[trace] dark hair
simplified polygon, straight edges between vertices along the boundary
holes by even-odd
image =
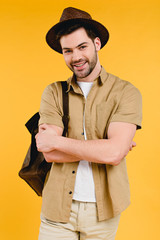
[[[60,42],[60,39],[61,37],[69,34],[80,28],[84,28],[89,38],[90,38],[93,42],[95,38],[98,37],[98,34],[97,34],[95,29],[91,28],[89,25],[81,23],[77,23],[73,24],[73,22],[71,26],[71,24],[66,24],[63,29],[59,30],[57,33],[56,39]]]

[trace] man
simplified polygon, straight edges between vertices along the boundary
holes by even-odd
[[[73,73],[73,76],[67,80],[68,85],[69,103],[69,116],[68,137],[62,137],[63,127],[62,117],[63,115],[61,85],[59,81],[50,85],[43,92],[40,109],[40,113],[39,132],[36,136],[37,147],[39,151],[43,152],[46,161],[53,162],[52,167],[46,178],[43,193],[43,197],[39,240],[62,239],[102,239],[111,240],[115,239],[121,212],[125,210],[130,203],[129,185],[127,174],[125,157],[135,144],[133,141],[136,129],[141,128],[141,96],[139,92],[132,84],[106,72],[100,63],[98,56],[98,51],[107,43],[109,36],[108,30],[103,25],[98,22],[93,20],[89,14],[83,11],[71,7],[64,9],[61,17],[60,22],[52,27],[47,34],[47,42],[52,49],[62,54],[67,65]]]

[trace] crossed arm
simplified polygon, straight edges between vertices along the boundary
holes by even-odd
[[[135,124],[120,122],[111,122],[108,129],[108,139],[86,140],[87,141],[68,138],[62,136],[63,129],[54,125],[50,125],[44,124],[40,125],[39,132],[36,136],[36,140],[38,151],[43,152],[45,159],[49,162],[71,162],[80,161],[81,159],[86,160],[90,162],[100,163],[105,164],[118,165],[121,161],[136,144],[132,141],[136,131],[136,126]]]

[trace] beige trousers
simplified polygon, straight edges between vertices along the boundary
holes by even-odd
[[[120,218],[120,215],[117,216],[111,219],[99,222],[97,220],[97,210],[96,203],[91,203],[81,202],[75,201],[73,200],[70,219],[68,223],[59,223],[47,220],[41,214],[41,222],[39,236],[39,240],[88,240],[86,239],[93,240],[114,240],[117,230]]]

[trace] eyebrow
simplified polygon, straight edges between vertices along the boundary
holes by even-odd
[[[77,48],[85,44],[88,44],[88,42],[83,42],[81,43],[74,48]],[[72,48],[63,47],[65,48],[62,48],[62,50],[67,50]]]

